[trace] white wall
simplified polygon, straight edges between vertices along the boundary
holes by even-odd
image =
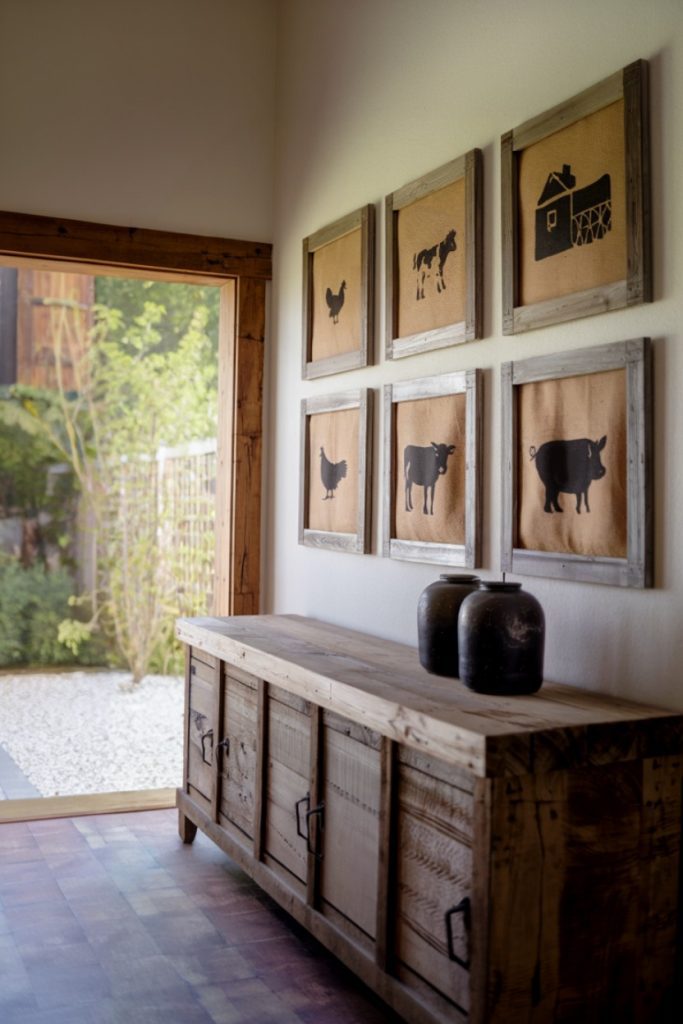
[[[0,209],[262,241],[272,237],[273,123],[275,59],[275,0],[0,0]]]
[[[645,591],[527,578],[524,585],[541,599],[547,618],[546,677],[651,702],[683,707],[683,528],[683,118],[683,9],[679,0],[573,0],[421,0],[290,0],[281,7],[276,153],[275,272],[271,353],[266,611],[305,613],[416,644],[415,607],[420,590],[439,573],[438,567],[308,549],[297,545],[299,408],[300,398],[475,366],[486,368],[484,577],[498,575],[500,508],[500,367],[501,361],[647,335],[654,338],[656,406],[656,589]],[[585,88],[641,56],[651,62],[655,303],[504,339],[501,327],[499,140],[501,133]],[[485,152],[485,340],[392,363],[378,356],[378,366],[312,382],[301,382],[301,241],[306,235],[367,202],[380,202],[385,194],[476,145]],[[381,424],[375,416],[374,552],[381,550],[380,523]],[[384,333],[382,294],[384,255],[381,243],[377,280],[377,350]],[[381,214],[377,234],[384,239]]]

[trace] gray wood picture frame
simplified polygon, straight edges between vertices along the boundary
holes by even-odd
[[[364,367],[371,364],[373,360],[375,254],[375,207],[370,203],[345,216],[303,239],[303,314],[302,379],[311,379]],[[316,251],[357,229],[361,229],[360,320],[360,347],[352,351],[314,360],[312,356],[313,334],[313,262]]]
[[[613,75],[565,102],[529,120],[502,136],[501,141],[503,317],[503,334],[510,335],[611,310],[652,301],[648,63],[638,59]],[[520,305],[519,282],[519,208],[518,169],[519,155],[526,148],[621,99],[624,103],[627,276],[616,282],[525,305]]]
[[[627,587],[644,588],[653,586],[652,398],[652,354],[650,338],[640,338],[591,348],[536,357],[503,364],[501,369],[502,389],[502,502],[501,569],[505,572]],[[518,515],[518,424],[517,389],[527,383],[622,369],[626,369],[627,447],[627,558],[607,558],[521,549],[516,546]]]
[[[300,458],[299,525],[299,543],[305,546],[351,553],[369,553],[371,541],[371,493],[373,389],[362,388],[337,394],[304,398],[301,403]],[[354,533],[341,533],[310,529],[308,523],[309,498],[313,469],[311,465],[309,424],[312,414],[331,413],[358,408],[359,417],[358,434],[358,473],[356,483],[358,495],[357,527]]]
[[[386,266],[385,287],[386,333],[385,351],[387,359],[396,359],[481,338],[483,334],[483,159],[480,149],[473,149],[465,154],[406,185],[385,197]],[[466,230],[465,258],[466,290],[466,314],[465,321],[398,338],[398,218],[403,208],[461,179],[465,180]]]
[[[383,465],[383,556],[396,559],[470,568],[478,566],[481,560],[482,474],[483,372],[479,369],[472,369],[385,385],[383,422],[384,438]],[[465,544],[436,543],[395,538],[394,504],[396,489],[396,409],[400,402],[462,394],[466,394],[465,431]]]

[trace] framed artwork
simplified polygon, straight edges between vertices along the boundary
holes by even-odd
[[[367,388],[341,394],[312,397],[301,401],[301,454],[299,543],[312,547],[366,554],[370,548],[371,509],[370,496],[372,391]]]
[[[468,370],[387,385],[384,389],[384,472],[383,555],[397,559],[469,567],[475,567],[480,562],[481,506],[481,457],[482,374],[480,370]]]
[[[374,315],[375,208],[368,205],[303,239],[303,346],[302,375],[305,380],[366,366],[370,362]]]
[[[508,132],[501,138],[503,286],[503,332],[510,334],[615,309],[651,301],[649,124],[647,62],[639,60],[579,95]]]
[[[477,148],[386,196],[386,357],[394,359],[475,339],[482,337],[482,153]]]
[[[631,587],[652,586],[651,346],[647,337],[608,345],[505,363],[502,368],[503,420],[503,481],[502,570],[525,574]]]

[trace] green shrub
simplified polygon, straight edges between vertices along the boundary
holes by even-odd
[[[0,562],[0,666],[19,664],[59,665],[77,662],[83,664],[97,664],[104,661],[96,640],[90,640],[79,648],[78,657],[58,640],[59,625],[65,619],[74,617],[70,599],[74,593],[74,582],[68,571],[62,567],[49,572],[37,564],[25,570],[16,559],[1,557]]]

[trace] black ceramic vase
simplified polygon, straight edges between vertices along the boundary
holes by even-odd
[[[478,591],[469,595],[461,606],[458,622],[459,676],[467,687],[476,692],[499,695],[517,695],[535,693],[542,685],[545,630],[544,612],[536,598],[521,589],[521,583],[483,580]]]
[[[473,575],[459,574],[442,574],[438,580],[427,586],[420,596],[417,609],[418,627],[418,642],[420,663],[428,672],[443,676],[458,677],[458,637],[457,626],[459,609],[464,599],[477,590],[479,578]]]

